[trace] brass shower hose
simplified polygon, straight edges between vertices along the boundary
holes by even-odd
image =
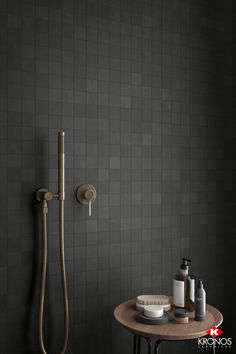
[[[41,278],[40,293],[39,316],[39,339],[41,351],[43,354],[47,354],[44,343],[43,334],[43,327],[44,307],[45,291],[45,287],[47,272],[48,245],[47,219],[48,209],[47,202],[45,199],[42,203],[43,219],[43,239],[42,262],[42,267]],[[64,240],[64,202],[63,200],[59,208],[60,230],[59,229],[60,239],[60,254],[61,276],[62,286],[63,292],[64,314],[64,340],[62,348],[59,354],[65,354],[68,342],[69,326],[69,313],[68,302],[67,285],[65,263]]]
[[[43,334],[44,303],[45,297],[45,289],[47,272],[48,254],[48,227],[47,223],[48,207],[47,202],[53,198],[57,198],[59,201],[59,231],[60,253],[61,285],[62,283],[63,296],[64,318],[64,339],[60,354],[64,354],[66,351],[68,342],[69,326],[69,310],[68,303],[67,284],[65,262],[64,232],[64,201],[65,197],[64,180],[65,169],[64,156],[64,132],[59,132],[58,137],[59,154],[58,158],[59,166],[58,174],[59,186],[59,193],[55,195],[49,192],[44,193],[44,199],[41,198],[42,208],[42,232],[43,236],[42,249],[42,266],[41,277],[40,292],[39,315],[39,319],[38,323],[39,329],[39,337],[40,347],[42,354],[48,354],[45,348]],[[46,190],[40,189],[44,192]]]

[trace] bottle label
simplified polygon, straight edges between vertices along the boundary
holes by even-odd
[[[180,272],[184,275],[188,275],[188,269],[180,269]]]
[[[185,285],[184,281],[179,281],[174,279],[173,282],[173,299],[174,305],[181,307],[184,307],[185,305]]]

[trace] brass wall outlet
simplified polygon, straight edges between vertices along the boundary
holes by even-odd
[[[45,188],[42,188],[38,189],[35,193],[36,198],[38,202],[43,202],[41,201],[45,200],[44,195],[48,193],[48,190]]]

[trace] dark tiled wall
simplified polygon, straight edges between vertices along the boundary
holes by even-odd
[[[57,131],[66,130],[66,253],[70,307],[70,333],[68,354],[87,353],[111,354],[131,352],[131,336],[113,322],[112,311],[118,303],[142,293],[172,293],[172,275],[177,272],[182,256],[192,257],[192,273],[207,279],[208,301],[221,309],[225,316],[225,327],[231,336],[230,295],[232,234],[233,228],[233,148],[235,123],[232,118],[231,81],[231,1],[220,4],[216,1],[87,0],[35,0],[1,0],[0,41],[1,80],[0,153],[1,162],[0,303],[0,354],[39,353],[37,335],[37,316],[39,288],[41,236],[39,207],[33,200],[34,189],[44,186],[55,192],[57,188]],[[47,285],[45,333],[49,352],[58,350],[62,339],[62,306],[60,292],[57,203],[51,201],[49,216],[49,275]],[[74,195],[77,185],[87,182],[95,184],[98,196],[90,218],[86,218],[85,210],[76,201]],[[195,353],[196,344],[177,344],[182,352]],[[176,353],[176,347],[164,343],[163,353]]]

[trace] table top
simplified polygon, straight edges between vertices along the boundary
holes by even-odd
[[[194,320],[194,313],[190,313],[189,324],[181,324],[174,322],[174,315],[173,310],[168,311],[170,318],[169,323],[162,325],[149,325],[141,323],[137,318],[138,312],[136,309],[136,299],[132,299],[122,303],[115,308],[114,312],[114,316],[117,321],[126,328],[132,332],[146,337],[155,338],[165,340],[184,340],[197,338],[202,337],[206,335],[206,330],[215,327],[219,327],[223,320],[223,316],[217,309],[212,306],[208,305],[206,307],[206,319],[202,322]]]

